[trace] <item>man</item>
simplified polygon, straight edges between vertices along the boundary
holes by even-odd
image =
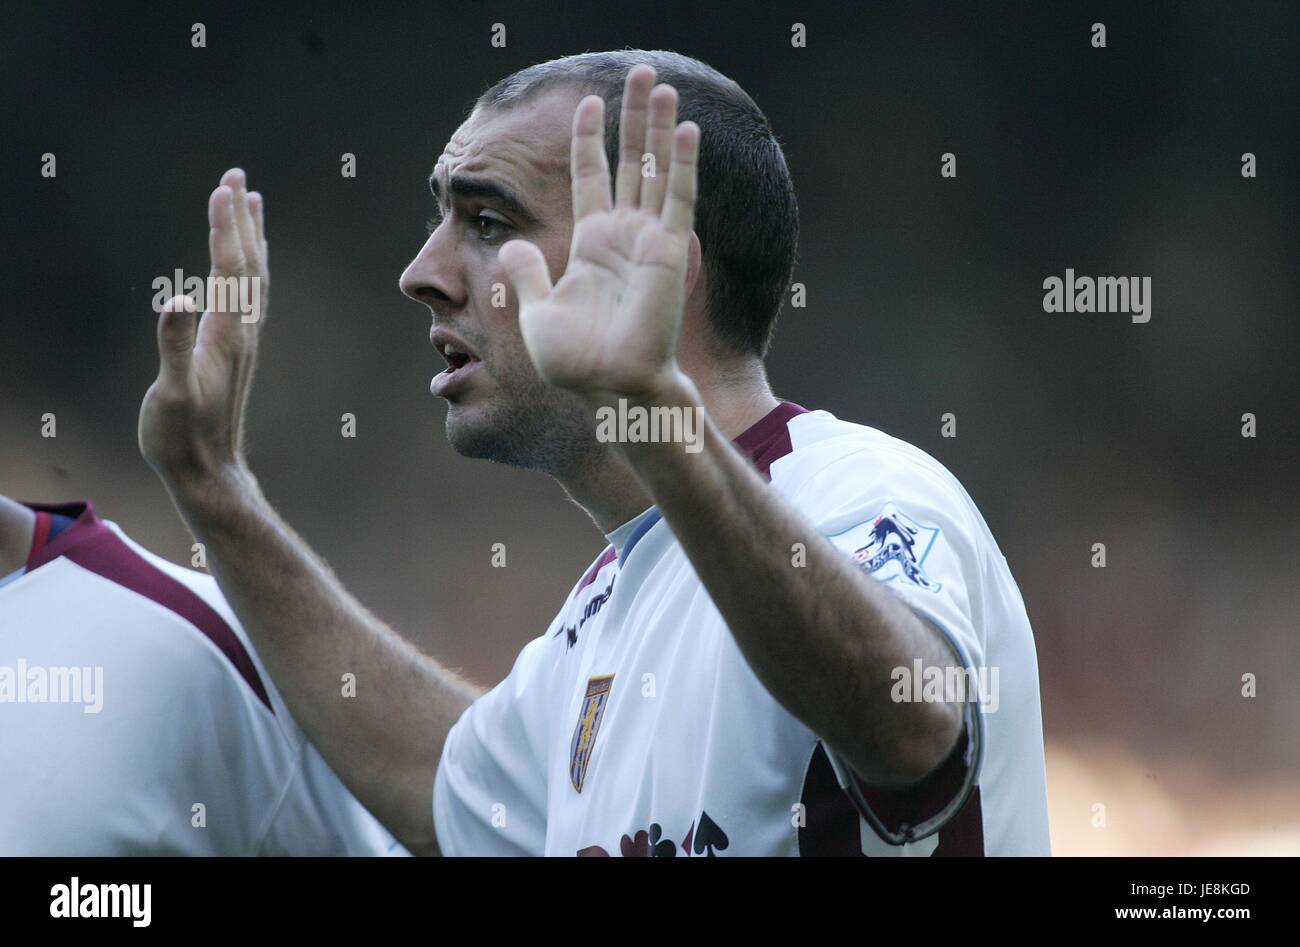
[[[0,855],[287,855],[404,854],[374,818],[351,796],[299,730],[211,577],[170,564],[134,543],[115,523],[99,519],[91,503],[22,504],[0,496],[0,830]]]
[[[460,453],[548,473],[587,511],[612,544],[579,581],[549,629],[524,648],[507,680],[486,694],[417,650],[359,605],[264,500],[243,456],[242,421],[262,321],[245,313],[209,311],[196,324],[187,299],[172,299],[159,321],[160,374],[141,407],[141,447],[209,555],[210,565],[305,730],[352,789],[413,852],[455,854],[844,854],[1047,853],[1048,839],[1036,662],[1026,612],[998,548],[963,488],[931,457],[885,434],[775,399],[761,363],[792,269],[798,217],[786,164],[764,116],[740,87],[700,62],[669,52],[626,51],[578,55],[528,68],[489,88],[443,150],[429,179],[440,216],[400,287],[432,310],[431,340],[449,362],[431,388],[448,402],[447,437]],[[267,281],[261,197],[232,169],[209,200],[213,275]],[[338,699],[338,680],[351,672],[359,683],[355,699]],[[680,436],[647,440],[647,418]],[[956,685],[979,677],[1001,685],[975,693]],[[504,283],[514,289],[503,308],[491,305]]]

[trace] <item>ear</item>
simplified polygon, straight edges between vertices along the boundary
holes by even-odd
[[[683,369],[693,378],[701,377],[697,372],[706,371],[711,359],[712,344],[707,315],[707,274],[703,267],[702,249],[697,235],[692,231],[689,244],[685,287],[683,320],[677,353],[678,360]]]
[[[692,229],[688,251],[687,272],[685,288],[685,297],[688,301],[694,292],[701,276],[702,270],[702,250],[697,234]]]

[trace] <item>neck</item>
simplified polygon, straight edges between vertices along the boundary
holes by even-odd
[[[608,534],[654,504],[614,444],[600,446],[577,462],[568,470],[554,475],[571,499],[585,510],[603,533]],[[698,377],[693,379],[708,417],[727,439],[733,439],[763,418],[780,403],[769,388],[762,364],[756,361],[752,367],[748,366],[725,376],[713,377],[704,385]]]
[[[0,497],[0,578],[24,566],[32,544],[35,525],[35,514],[25,506],[5,497]]]

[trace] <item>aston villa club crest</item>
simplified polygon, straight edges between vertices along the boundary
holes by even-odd
[[[572,783],[576,791],[581,792],[589,762],[594,748],[600,724],[608,699],[614,675],[589,678],[584,700],[581,707],[571,746],[570,773]]]
[[[939,528],[922,525],[901,512],[890,502],[873,520],[870,530],[870,542],[853,554],[854,561],[883,582],[902,579],[927,590],[937,592],[941,586],[925,574],[923,565],[939,534]]]

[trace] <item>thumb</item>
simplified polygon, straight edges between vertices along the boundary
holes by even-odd
[[[512,240],[504,245],[499,252],[499,259],[514,286],[521,307],[540,301],[550,294],[552,286],[546,261],[541,251],[532,243],[522,240]]]
[[[160,359],[160,379],[166,383],[186,385],[189,373],[196,333],[195,305],[188,296],[181,295],[169,299],[164,306],[159,318],[157,334]]]

